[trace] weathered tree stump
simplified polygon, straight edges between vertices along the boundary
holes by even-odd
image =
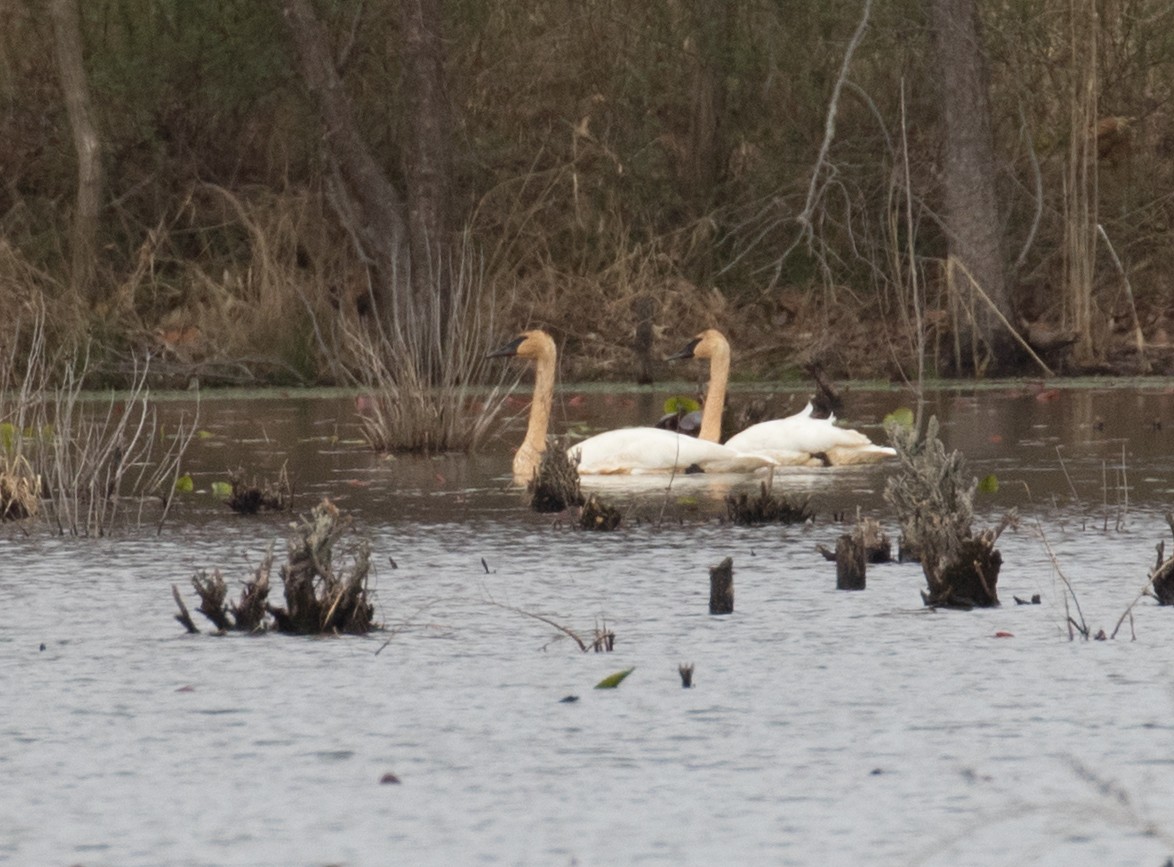
[[[1002,558],[994,546],[1000,534],[1008,527],[1018,523],[1015,509],[1004,515],[997,527],[973,534],[973,502],[978,480],[969,475],[963,458],[958,451],[948,452],[937,436],[938,426],[936,418],[930,418],[924,438],[919,439],[916,431],[896,425],[889,425],[889,433],[900,462],[901,472],[887,481],[884,497],[897,513],[902,529],[902,552],[915,549],[927,582],[922,598],[927,606],[967,608],[998,606],[997,581]]]
[[[541,513],[554,513],[561,512],[572,506],[579,506],[585,502],[580,487],[580,479],[575,462],[567,455],[564,442],[558,437],[548,437],[546,446],[534,476],[527,484],[527,492],[532,510]]]
[[[967,609],[977,607],[992,607],[1000,605],[997,595],[997,581],[1002,562],[1001,554],[994,546],[998,533],[988,529],[977,537],[963,540],[956,558],[942,564],[938,570],[926,570],[928,589],[922,593],[923,600],[927,606]]]
[[[281,608],[268,605],[273,557],[272,543],[250,581],[245,582],[238,603],[227,605],[227,585],[218,570],[198,572],[191,580],[202,603],[198,610],[221,631],[265,631],[272,624],[280,631],[301,634],[365,633],[377,627],[373,620],[374,611],[367,588],[369,553],[365,540],[357,545],[349,568],[335,566],[333,558],[333,546],[350,527],[350,521],[327,499],[314,509],[311,518],[302,522],[288,542],[288,560],[279,571],[284,585],[286,606]],[[182,599],[173,587],[173,594],[180,611],[176,618],[190,632],[196,631]]]
[[[891,543],[888,537],[877,520],[873,518],[858,518],[857,524],[852,529],[853,536],[863,548],[866,562],[870,564],[886,563],[892,560]]]
[[[866,550],[855,533],[847,533],[840,536],[837,542],[835,553],[835,557],[837,569],[837,582],[836,586],[838,590],[864,590],[866,585]]]
[[[1160,542],[1157,546],[1157,562],[1151,574],[1151,586],[1153,594],[1160,605],[1174,605],[1174,555],[1168,559],[1164,559],[1164,543]],[[1174,513],[1167,512],[1165,518],[1173,533],[1174,531]]]
[[[709,613],[713,615],[721,615],[733,613],[734,605],[733,571],[732,557],[727,557],[718,566],[710,568],[710,590]]]

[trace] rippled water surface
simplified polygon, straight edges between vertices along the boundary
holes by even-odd
[[[612,534],[586,534],[528,510],[506,482],[518,423],[476,457],[382,459],[361,446],[350,399],[205,400],[188,463],[199,490],[181,496],[160,535],[146,528],[99,540],[59,539],[36,527],[0,526],[0,862],[19,864],[634,864],[1163,864],[1174,852],[1174,612],[1142,598],[1113,641],[1069,641],[1068,615],[1111,633],[1143,586],[1159,541],[1173,542],[1162,513],[1174,505],[1174,395],[1164,386],[1047,391],[1030,386],[932,396],[948,444],[965,452],[976,475],[995,474],[1000,490],[978,498],[982,525],[1017,506],[1023,522],[1002,537],[1001,609],[934,613],[920,604],[924,579],[916,564],[870,566],[866,592],[836,592],[834,567],[814,547],[836,542],[839,514],[876,516],[897,536],[880,494],[892,466],[781,473],[774,483],[808,499],[817,516],[810,526],[738,528],[721,523],[726,493],[757,484],[729,477],[605,482],[602,495],[627,511],[625,527]],[[367,638],[188,637],[174,620],[173,582],[189,597],[192,572],[213,567],[244,578],[289,516],[236,517],[207,491],[238,463],[264,476],[287,465],[303,512],[326,494],[350,512],[375,553],[378,613],[388,629]],[[664,394],[564,394],[559,424],[607,427],[655,419]],[[895,391],[851,394],[848,418],[880,439],[875,422],[908,399]],[[736,614],[708,615],[708,567],[734,558]],[[534,612],[587,636],[603,623],[617,634],[614,653],[585,655],[549,625],[511,609]],[[592,689],[603,676],[635,667],[617,690]],[[693,663],[695,688],[682,690],[677,666]],[[166,403],[162,412],[178,417],[190,404]],[[1057,564],[1076,592],[1066,600]],[[776,396],[779,414],[799,408]]]

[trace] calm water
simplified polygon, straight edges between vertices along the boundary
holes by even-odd
[[[979,498],[983,524],[1016,505],[1024,522],[1001,538],[1000,610],[928,613],[917,594],[925,582],[917,565],[871,566],[865,593],[836,592],[834,568],[814,550],[842,532],[833,516],[860,508],[897,533],[879,495],[891,466],[782,473],[775,481],[808,498],[818,517],[811,527],[732,528],[719,522],[724,494],[746,481],[700,477],[606,485],[606,496],[629,511],[629,525],[615,534],[582,534],[527,510],[507,483],[515,426],[475,458],[383,459],[361,448],[348,400],[206,400],[188,464],[202,491],[236,464],[269,476],[287,462],[303,511],[325,494],[353,513],[376,553],[378,606],[389,631],[367,638],[313,639],[187,636],[173,619],[172,582],[189,597],[193,570],[214,567],[243,578],[289,517],[236,517],[204,491],[182,496],[160,536],[144,529],[101,540],[62,539],[0,526],[0,862],[19,864],[697,864],[1154,865],[1174,854],[1174,612],[1143,599],[1113,642],[1068,641],[1063,588],[1047,551],[1052,550],[1090,625],[1110,632],[1143,585],[1158,541],[1172,542],[1162,514],[1174,504],[1174,395],[1160,387],[1048,392],[1030,387],[933,396],[948,444],[963,450],[977,475],[996,474],[999,492]],[[590,394],[563,401],[562,424],[612,426],[655,418],[665,394]],[[582,654],[547,625],[501,606],[539,613],[587,635],[605,622],[618,636],[613,654]],[[708,566],[734,558],[736,614],[708,616]],[[906,401],[898,392],[853,393],[848,418],[874,421]],[[591,689],[607,673],[636,667],[617,691]],[[681,689],[678,664],[695,664],[695,688]],[[1040,606],[1012,602],[1039,593]]]

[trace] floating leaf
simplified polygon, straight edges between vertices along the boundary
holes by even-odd
[[[663,411],[667,414],[686,413],[698,411],[700,409],[700,405],[697,400],[687,396],[671,396],[665,402]]]
[[[181,493],[191,493],[194,489],[194,483],[190,474],[185,474],[176,480],[175,487],[176,492]]]
[[[993,474],[988,474],[979,481],[978,486],[978,492],[985,494],[992,494],[997,493],[999,486],[998,478]]]
[[[595,685],[595,689],[615,689],[634,669],[634,667],[611,674]]]
[[[886,415],[883,421],[884,425],[895,424],[907,428],[912,428],[914,421],[914,413],[908,408],[902,407],[893,411]]]
[[[232,486],[230,483],[222,481],[216,481],[212,483],[212,492],[214,496],[221,498],[226,498],[232,495]]]

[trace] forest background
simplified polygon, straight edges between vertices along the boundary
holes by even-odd
[[[89,341],[89,382],[119,383],[145,352],[165,385],[346,382],[366,356],[347,347],[374,330],[389,347],[420,341],[443,355],[469,335],[491,343],[524,327],[546,327],[563,346],[563,379],[647,379],[648,363],[710,325],[730,335],[738,376],[788,378],[815,362],[834,377],[911,380],[921,374],[1171,373],[1174,261],[1171,214],[1174,187],[1174,3],[1158,0],[583,0],[0,0],[0,350],[15,359],[40,328],[51,348]],[[442,382],[434,355],[414,375]]]

